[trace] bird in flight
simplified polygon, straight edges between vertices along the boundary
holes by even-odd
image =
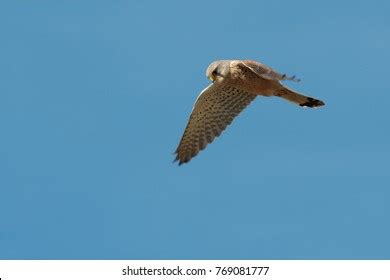
[[[277,72],[262,63],[250,60],[220,60],[214,62],[209,65],[206,71],[206,75],[213,83],[203,90],[197,98],[193,108],[188,122],[183,135],[175,152],[176,156],[175,161],[178,161],[179,165],[190,161],[194,157],[218,136],[233,120],[236,116],[258,96],[277,96],[303,107],[317,107],[325,105],[323,101],[303,95],[288,88],[280,82],[284,80],[300,81],[293,76],[289,76]]]

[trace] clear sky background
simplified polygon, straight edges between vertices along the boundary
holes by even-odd
[[[390,93],[389,89],[390,35],[390,1],[223,1],[1,1],[0,9],[0,259],[346,259],[390,259]],[[188,164],[179,167],[172,163],[174,151],[179,141],[196,97],[210,83],[205,76],[205,69],[214,59],[256,59],[283,73],[294,74],[303,80],[299,83],[287,83],[291,88],[326,101],[326,106],[315,110],[300,107],[276,98],[257,98],[217,140]]]

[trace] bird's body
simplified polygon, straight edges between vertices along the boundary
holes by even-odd
[[[279,83],[273,80],[268,80],[260,76],[256,75],[256,73],[252,71],[247,68],[241,66],[238,62],[233,61],[230,64],[231,73],[230,78],[233,83],[242,88],[246,91],[255,95],[271,96],[273,92],[273,88]]]
[[[303,107],[318,107],[325,104],[320,100],[300,94],[284,86],[281,82],[283,80],[290,80],[299,81],[299,80],[277,72],[265,65],[255,61],[247,60],[222,60],[211,63],[207,69],[206,76],[214,82],[201,92],[196,101],[186,128],[182,138],[176,151],[176,159],[180,164],[185,163],[195,156],[218,136],[249,103],[258,95],[265,96],[278,96]]]

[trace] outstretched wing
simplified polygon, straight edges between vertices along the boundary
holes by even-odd
[[[255,61],[249,60],[245,60],[241,61],[242,65],[240,65],[248,68],[253,72],[259,76],[265,79],[270,80],[274,80],[278,81],[285,80],[290,80],[298,82],[301,80],[293,76],[287,76],[286,74],[282,74],[277,72],[271,68],[264,64]]]
[[[217,137],[233,120],[256,96],[234,87],[230,85],[214,83],[201,92],[196,101],[184,133],[176,151],[176,157],[175,161],[179,161],[179,165],[189,162],[195,156]]]

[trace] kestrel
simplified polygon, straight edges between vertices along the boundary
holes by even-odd
[[[300,81],[293,76],[290,77],[285,74],[280,74],[264,64],[250,60],[221,60],[213,62],[209,65],[206,71],[206,75],[213,83],[203,90],[197,98],[193,108],[187,125],[178,147],[175,152],[176,158],[180,165],[188,162],[194,157],[218,136],[233,120],[236,116],[258,96],[278,96],[303,107],[315,107],[324,106],[324,102],[315,98],[306,96],[292,90],[283,85],[281,81],[285,80]]]

